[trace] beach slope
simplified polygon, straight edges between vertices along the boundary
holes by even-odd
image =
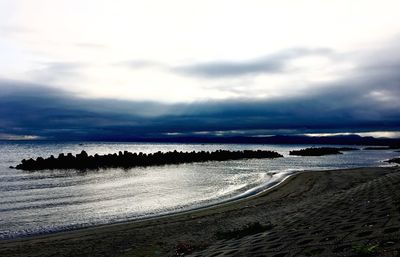
[[[397,167],[381,167],[346,170],[320,171],[304,172],[291,177],[273,189],[255,196],[210,208],[142,221],[137,221],[14,240],[0,241],[0,256],[6,257],[27,256],[181,256],[181,254],[194,256],[356,256],[366,251],[378,256],[397,256],[400,246],[400,173]],[[253,224],[258,224],[262,231],[245,229]]]

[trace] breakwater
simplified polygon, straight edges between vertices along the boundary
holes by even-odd
[[[244,159],[259,158],[278,158],[283,156],[277,152],[264,150],[250,150],[238,151],[218,150],[213,152],[204,151],[180,152],[176,151],[149,153],[134,153],[126,151],[112,154],[100,155],[89,155],[84,151],[76,155],[70,153],[66,154],[62,153],[57,157],[51,156],[48,158],[38,157],[35,161],[34,159],[22,160],[20,164],[13,168],[32,171],[38,170],[59,169],[66,169],[89,170],[103,168],[124,168],[141,167],[162,165],[212,161],[220,161]]]

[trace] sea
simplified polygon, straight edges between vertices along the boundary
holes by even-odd
[[[0,142],[0,239],[3,240],[108,224],[148,218],[202,208],[260,193],[278,184],[291,175],[306,170],[310,171],[375,166],[390,166],[383,160],[398,157],[400,153],[389,150],[363,150],[346,152],[342,155],[333,155],[317,157],[303,157],[289,156],[289,151],[308,147],[312,145],[264,145],[242,144],[187,144],[75,142]],[[47,170],[36,172],[23,171],[9,168],[18,164],[22,159],[55,156],[61,153],[80,153],[83,149],[89,154],[105,154],[123,151],[150,153],[160,151],[214,151],[219,149],[230,150],[270,150],[279,152],[285,158],[271,159],[251,159],[228,161],[212,161],[208,162],[123,169],[114,168],[85,172],[74,170]]]

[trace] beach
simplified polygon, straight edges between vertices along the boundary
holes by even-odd
[[[0,181],[0,257],[314,257],[400,257],[400,1],[328,1],[158,1],[0,0]]]
[[[235,201],[207,208],[146,220],[121,223],[18,239],[0,241],[0,257],[29,256],[216,256],[356,256],[368,250],[377,256],[397,256],[400,248],[400,169],[396,167],[373,167],[344,170],[314,171],[300,173],[290,177],[274,188],[259,194]],[[244,228],[256,223],[261,226],[262,232],[249,231]]]

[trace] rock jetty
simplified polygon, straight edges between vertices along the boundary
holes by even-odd
[[[134,153],[126,151],[112,154],[100,155],[96,154],[92,156],[83,151],[75,156],[70,153],[66,154],[62,153],[56,158],[53,155],[45,159],[39,156],[36,160],[32,159],[24,160],[14,168],[18,169],[31,171],[42,170],[65,169],[88,170],[103,168],[126,168],[139,167],[154,166],[170,164],[176,164],[211,161],[219,161],[260,158],[275,158],[284,157],[280,154],[273,151],[258,150],[254,151],[252,150],[236,151],[219,150],[212,152],[204,151],[180,152],[176,151],[149,153]]]

